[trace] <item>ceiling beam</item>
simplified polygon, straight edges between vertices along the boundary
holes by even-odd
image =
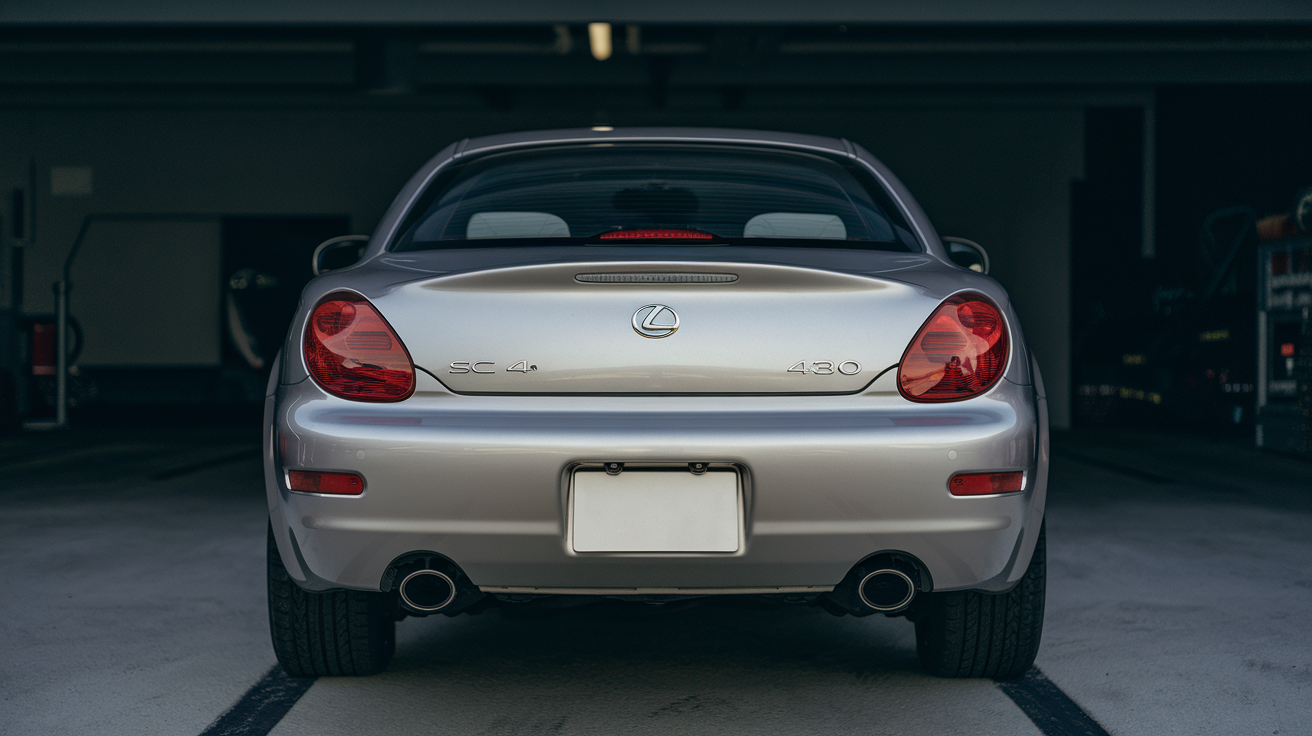
[[[584,23],[592,21],[665,24],[690,23],[739,24],[783,23],[976,24],[1218,24],[1289,22],[1312,23],[1312,3],[1301,0],[1111,0],[1080,2],[1065,0],[812,0],[804,3],[793,0],[665,0],[656,3],[649,0],[485,0],[476,3],[421,0],[237,0],[161,0],[106,2],[101,0],[7,0],[0,4],[0,25],[103,26],[107,24],[136,25],[339,25]]]

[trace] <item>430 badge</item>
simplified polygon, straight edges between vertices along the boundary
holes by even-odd
[[[787,369],[787,372],[820,375],[831,375],[836,373],[844,375],[855,375],[861,373],[862,365],[856,361],[849,360],[838,362],[827,360],[817,360],[815,361],[799,361]]]

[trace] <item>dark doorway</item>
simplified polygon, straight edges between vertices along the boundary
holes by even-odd
[[[1119,401],[1121,390],[1139,380],[1140,364],[1128,365],[1125,356],[1141,352],[1142,335],[1141,321],[1151,280],[1142,259],[1143,159],[1144,112],[1140,107],[1090,108],[1085,115],[1085,178],[1072,183],[1072,314],[1073,416],[1077,427],[1104,423],[1125,410]]]
[[[311,258],[316,246],[330,238],[351,233],[348,215],[318,216],[227,217],[222,222],[222,257],[224,282],[222,357],[225,371],[248,371],[261,377],[265,376],[285,338],[303,288],[312,277]]]
[[[1073,188],[1073,412],[1076,425],[1162,426],[1251,437],[1255,404],[1256,368],[1257,238],[1253,223],[1264,215],[1290,211],[1299,191],[1312,182],[1312,86],[1162,87],[1156,91],[1156,258],[1139,256],[1143,112],[1130,108],[1089,110],[1086,117],[1086,178]]]

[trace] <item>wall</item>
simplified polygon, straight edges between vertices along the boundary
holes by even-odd
[[[226,275],[219,272],[221,254],[218,223],[103,222],[89,231],[70,276],[75,289],[70,296],[86,340],[78,363],[89,366],[211,366],[219,364],[221,282]]]

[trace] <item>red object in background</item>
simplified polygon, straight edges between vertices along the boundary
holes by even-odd
[[[1280,357],[1295,357],[1296,353],[1296,348],[1295,343],[1289,342],[1291,343],[1282,343],[1280,346]]]
[[[1288,252],[1272,253],[1271,262],[1271,275],[1276,276],[1285,274],[1289,272],[1289,264],[1290,260]]]
[[[362,493],[364,485],[362,477],[353,473],[342,473],[288,470],[289,487],[292,491],[344,495],[358,495]]]
[[[32,375],[55,375],[57,371],[57,326],[52,323],[34,323],[32,327]]]
[[[621,240],[638,239],[694,239],[698,240],[713,239],[713,234],[699,231],[676,229],[640,229],[636,230],[624,230],[602,233],[598,238],[604,240],[617,239]]]
[[[1004,473],[981,473],[959,474],[954,476],[949,480],[948,487],[952,495],[959,496],[982,495],[1016,492],[1023,490],[1023,472],[1006,472]]]
[[[1295,220],[1289,212],[1260,218],[1254,225],[1260,241],[1268,241],[1279,240],[1296,236],[1300,233]]]

